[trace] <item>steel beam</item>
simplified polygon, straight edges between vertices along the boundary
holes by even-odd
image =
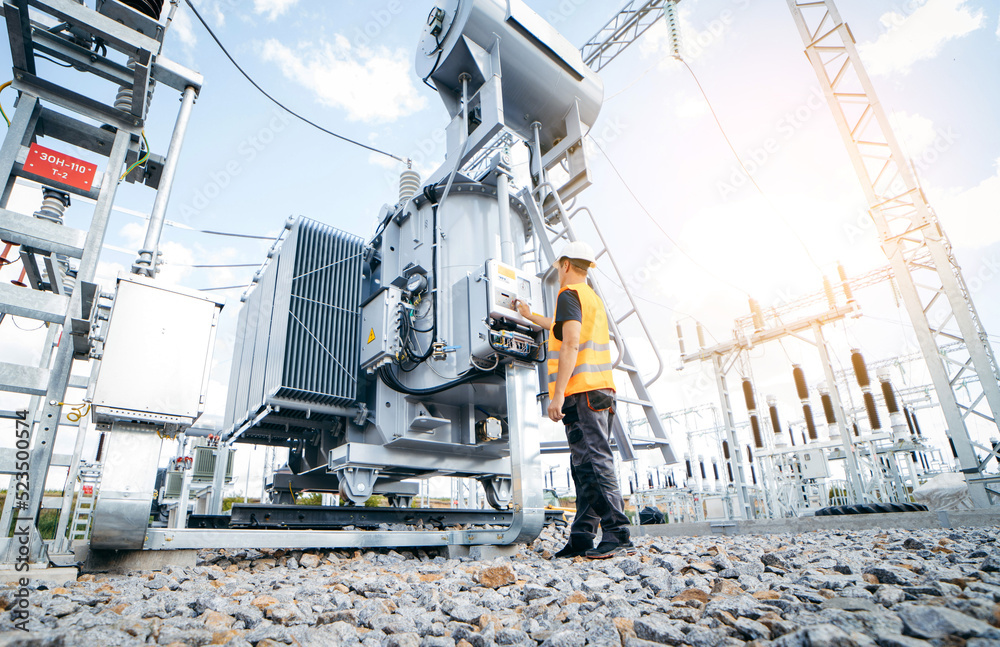
[[[6,283],[0,283],[0,313],[51,323],[63,323],[69,302],[67,297],[51,293],[19,287]]]
[[[46,386],[48,382],[49,373],[47,369],[0,362],[0,392],[18,393],[36,396],[44,396],[46,392]]]
[[[31,216],[27,216],[5,209],[0,209],[0,239],[37,250],[65,255],[76,259],[82,256],[86,232],[61,225]]]

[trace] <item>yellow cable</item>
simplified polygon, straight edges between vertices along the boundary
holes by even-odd
[[[8,127],[11,125],[11,122],[4,111],[2,105],[0,105],[0,112],[5,120]],[[13,80],[0,84],[0,94],[3,90],[12,85]]]
[[[146,155],[131,165],[122,175],[119,181],[124,180],[126,176],[139,166],[145,163],[150,158],[150,149],[143,130],[141,134],[146,150]]]

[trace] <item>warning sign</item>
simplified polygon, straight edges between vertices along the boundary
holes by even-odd
[[[373,327],[370,331],[367,341],[368,344],[372,343],[376,338]]]
[[[96,170],[96,166],[87,162],[41,146],[34,142],[30,147],[23,169],[36,175],[86,191],[91,189]]]

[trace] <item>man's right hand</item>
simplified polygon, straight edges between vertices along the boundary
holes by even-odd
[[[531,310],[528,304],[524,301],[519,299],[515,299],[514,304],[516,308],[518,313],[523,317],[528,318],[531,313]]]

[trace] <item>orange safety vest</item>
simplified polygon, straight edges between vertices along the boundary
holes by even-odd
[[[575,367],[565,391],[565,396],[601,389],[616,390],[612,373],[611,349],[606,309],[600,298],[588,284],[580,283],[564,287],[559,291],[570,290],[576,293],[581,305],[582,321],[579,349]],[[561,343],[550,330],[547,356],[549,397],[553,399],[558,373],[558,362]]]

